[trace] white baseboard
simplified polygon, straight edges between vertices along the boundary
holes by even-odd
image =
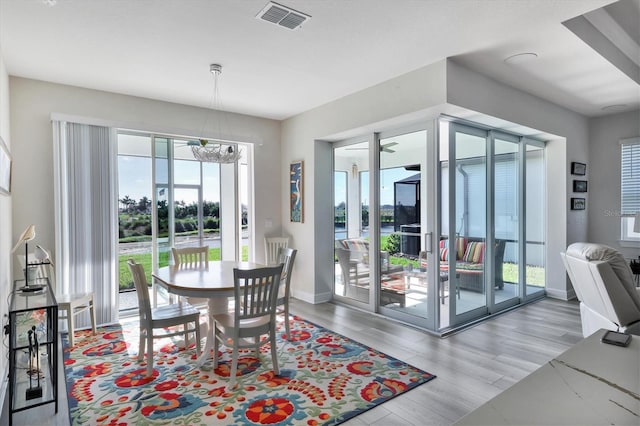
[[[310,292],[298,291],[291,295],[293,297],[311,304],[317,304],[321,303],[328,302],[332,299],[332,293],[330,292],[322,293],[318,294]]]
[[[558,299],[566,301],[574,299],[577,297],[572,287],[569,291],[563,290],[553,289],[547,288],[546,291],[547,296],[551,298]]]

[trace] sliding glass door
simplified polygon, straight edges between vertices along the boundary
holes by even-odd
[[[445,333],[483,317],[496,313],[544,294],[544,144],[524,137],[442,116],[429,124],[373,134],[368,137],[342,142],[334,146],[334,211],[335,273],[334,298],[421,327]]]
[[[380,225],[378,234],[380,251],[379,255],[380,275],[378,289],[378,302],[380,311],[392,317],[425,326],[431,310],[428,303],[429,287],[431,281],[426,249],[423,236],[427,231],[429,224],[426,204],[428,187],[425,179],[427,167],[427,130],[423,128],[415,130],[403,130],[396,132],[380,133],[378,143],[379,158],[378,207]]]
[[[121,132],[118,136],[119,153],[120,227],[119,245],[120,257],[120,286],[122,290],[133,289],[133,283],[125,263],[129,256],[145,266],[148,281],[151,282],[151,272],[157,268],[169,265],[171,261],[170,247],[209,246],[209,258],[213,260],[226,259],[239,259],[248,260],[251,239],[249,195],[250,191],[250,146],[243,146],[243,154],[238,163],[224,164],[201,162],[194,158],[187,139],[141,133]],[[130,299],[121,297],[121,305],[124,309],[137,307],[137,301],[132,298],[132,305],[125,302]],[[168,297],[163,293],[154,295],[158,304],[166,303]]]
[[[334,292],[334,296],[348,302],[368,307],[370,303],[370,289],[372,272],[370,260],[369,185],[369,151],[370,141],[360,139],[352,141],[347,141],[334,148]]]

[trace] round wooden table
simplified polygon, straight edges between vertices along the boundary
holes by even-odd
[[[174,266],[160,267],[157,272],[152,274],[156,283],[166,288],[169,293],[185,297],[208,298],[208,308],[209,328],[204,350],[196,362],[201,365],[207,360],[213,346],[213,315],[228,312],[228,298],[234,296],[234,268],[246,270],[267,267],[265,265],[249,262],[222,261],[209,262],[209,266],[204,268],[182,268]]]

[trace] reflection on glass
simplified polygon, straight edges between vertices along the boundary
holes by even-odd
[[[456,314],[460,314],[486,305],[485,292],[485,278],[486,260],[484,255],[486,239],[486,138],[459,132],[455,132],[456,169],[455,174],[455,225],[456,233],[454,241],[444,240],[440,243],[448,249],[449,263],[449,281],[458,283],[456,288],[460,290],[461,296],[456,303]],[[453,278],[451,271],[455,269],[456,276]]]
[[[380,263],[380,279],[379,294],[380,306],[400,313],[421,319],[427,318],[427,308],[428,304],[426,259],[421,259],[422,247],[422,229],[427,229],[422,223],[421,213],[423,209],[421,193],[421,171],[426,160],[427,139],[426,130],[421,130],[380,139],[380,150],[379,194],[380,233],[379,238],[381,251],[378,256]]]
[[[334,294],[365,303],[369,302],[370,273],[369,264],[369,245],[368,226],[369,220],[368,189],[369,185],[368,172],[368,155],[369,147],[367,141],[346,146],[334,148],[334,207],[335,265]]]

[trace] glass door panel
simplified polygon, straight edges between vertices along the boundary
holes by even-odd
[[[203,228],[201,194],[201,189],[197,186],[191,186],[175,185],[174,188],[174,247],[178,248],[191,247],[197,247],[202,245]]]
[[[525,200],[526,222],[525,226],[526,244],[525,251],[526,255],[525,295],[540,295],[545,289],[545,213],[546,209],[545,204],[545,170],[544,147],[526,144],[526,195]]]
[[[221,260],[221,236],[220,195],[220,165],[216,163],[202,163],[202,170],[203,178],[202,183],[203,201],[202,205],[203,213],[203,245],[208,245],[210,259],[215,260]]]
[[[450,122],[449,127],[449,147],[440,149],[450,154],[448,164],[442,166],[442,172],[448,174],[448,211],[443,211],[448,217],[446,232],[439,243],[441,264],[440,276],[442,281],[446,281],[455,297],[449,297],[449,325],[453,326],[483,315],[487,312],[487,291],[485,282],[487,269],[486,253],[487,205],[487,136],[486,131]]]
[[[358,142],[334,148],[334,270],[334,293],[336,297],[368,305],[370,297],[369,238],[368,232],[369,218],[369,175],[368,171],[369,159],[369,142]]]
[[[426,168],[427,152],[427,133],[425,129],[413,132],[400,134],[381,138],[379,142],[379,162],[380,166],[379,179],[380,251],[379,255],[380,273],[380,284],[378,288],[378,297],[380,309],[393,311],[388,314],[415,322],[417,318],[426,319],[428,312],[428,274],[422,236],[426,229],[426,212],[423,203],[423,193],[426,189],[423,180],[423,172]]]
[[[520,296],[520,219],[519,206],[520,202],[519,153],[519,138],[504,137],[494,136],[493,190],[494,232],[492,260],[494,278],[494,304],[516,302]]]
[[[121,311],[134,310],[138,308],[137,297],[134,292],[133,279],[126,263],[129,258],[133,258],[139,263],[150,264],[152,253],[152,179],[151,138],[147,135],[119,133],[118,138],[118,157],[119,207],[118,211],[119,225],[118,255],[119,263],[119,284],[120,300],[119,307]],[[149,282],[151,278],[151,269],[146,271]]]

